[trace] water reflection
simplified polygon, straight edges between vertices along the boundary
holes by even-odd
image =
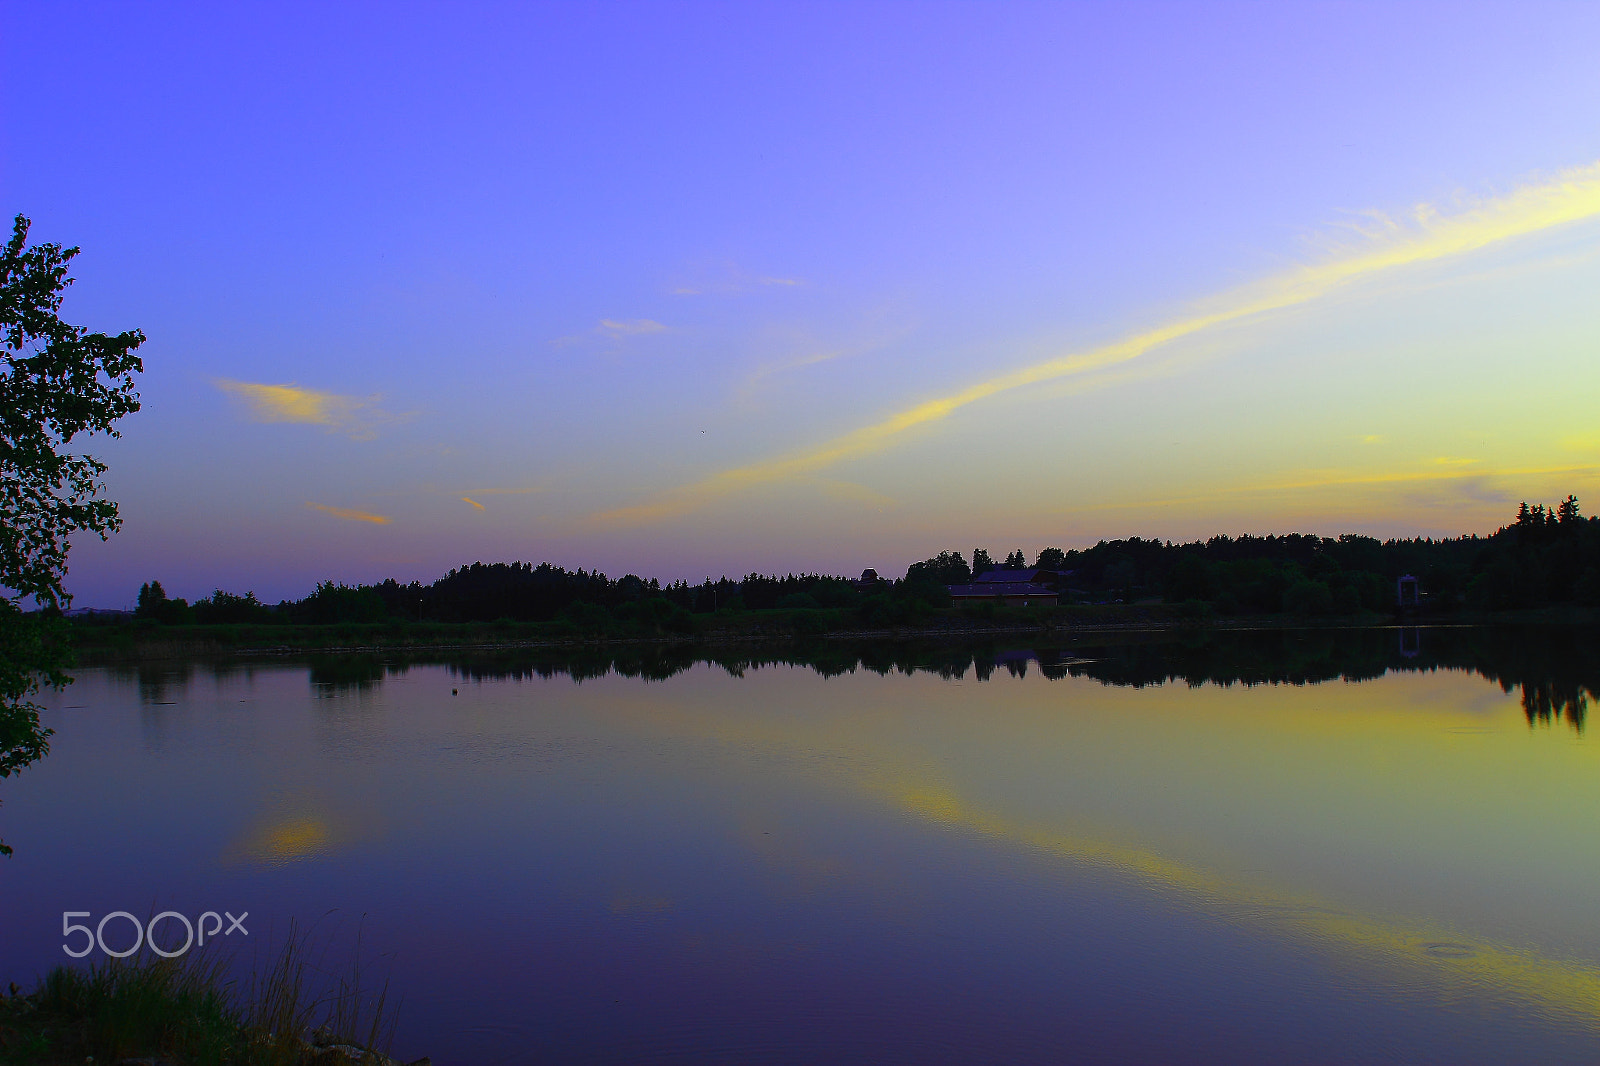
[[[309,679],[314,693],[321,698],[369,692],[392,672],[404,673],[404,666],[395,667],[382,657],[360,655],[319,655],[309,659]]]
[[[943,678],[988,681],[997,670],[1021,679],[1035,666],[1046,678],[1087,677],[1107,685],[1137,687],[1183,681],[1191,687],[1365,681],[1393,673],[1457,670],[1471,672],[1500,685],[1508,694],[1519,687],[1529,726],[1564,722],[1581,735],[1589,703],[1600,690],[1600,631],[1573,627],[1405,627],[1398,629],[1271,630],[1093,635],[1032,645],[919,641],[855,643],[833,640],[767,648],[714,648],[685,644],[554,647],[404,656],[321,656],[310,660],[311,683],[320,696],[367,692],[414,664],[440,663],[465,682],[569,678],[577,683],[613,675],[662,682],[703,663],[718,667],[737,678],[762,667],[799,664],[829,678],[864,671],[881,675],[930,673]],[[141,667],[141,694],[166,694],[174,681],[168,673],[145,674]]]
[[[1530,727],[1536,724],[1550,725],[1555,720],[1563,719],[1579,734],[1583,733],[1588,699],[1594,690],[1575,683],[1564,684],[1554,681],[1522,681],[1521,686],[1522,705]]]
[[[1591,1027],[1600,1022],[1600,966],[1480,938],[1468,943],[1440,926],[1329,907],[1317,898],[1275,894],[1257,885],[1157,852],[1105,837],[1065,836],[1051,826],[1021,822],[998,811],[979,807],[951,791],[921,784],[887,797],[902,809],[938,824],[1019,845],[1077,863],[1106,867],[1148,887],[1164,890],[1245,924],[1273,921],[1279,934],[1336,949],[1350,958],[1426,981],[1452,998],[1463,1000],[1484,989],[1538,1011]]]
[[[194,675],[195,665],[190,662],[159,661],[119,667],[115,672],[119,679],[136,685],[141,703],[148,706],[162,706],[173,705],[185,698]]]
[[[103,912],[149,899],[187,912],[236,901],[264,921],[341,911],[372,915],[374,938],[401,959],[395,986],[428,1008],[405,1017],[403,1047],[442,1062],[583,1061],[1375,1061],[1452,1063],[1590,1061],[1600,1022],[1600,939],[1593,922],[1600,749],[1576,738],[1598,677],[1593,631],[1406,629],[1050,635],[977,643],[811,644],[723,649],[660,645],[340,657],[207,667],[84,672],[71,696],[93,710],[56,710],[57,748],[14,808],[31,859],[0,882],[12,976],[57,960],[62,905]],[[154,722],[172,738],[165,751],[137,739]]]
[[[762,667],[799,664],[829,678],[864,671],[882,675],[928,673],[947,679],[989,680],[997,669],[1022,679],[1035,667],[1047,678],[1087,677],[1107,685],[1140,687],[1179,681],[1192,685],[1311,684],[1330,681],[1365,681],[1396,672],[1468,671],[1520,694],[1529,727],[1565,722],[1576,734],[1585,731],[1588,704],[1600,693],[1600,631],[1577,627],[1404,627],[1393,629],[1266,630],[1096,635],[1032,644],[933,641],[863,642],[828,640],[765,648],[712,648],[689,644],[571,646],[449,653],[311,656],[308,662],[310,685],[316,697],[371,696],[387,677],[403,676],[412,665],[441,664],[464,682],[568,678],[579,683],[612,675],[664,682],[702,663],[716,666],[737,678]],[[147,709],[175,705],[186,699],[195,664],[163,662],[113,668],[116,676],[137,685],[140,701]],[[233,660],[210,664],[216,682],[250,676],[254,665]],[[161,733],[160,713],[151,711],[151,731]]]

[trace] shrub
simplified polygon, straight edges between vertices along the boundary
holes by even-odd
[[[1289,586],[1284,593],[1283,606],[1285,611],[1301,615],[1325,615],[1332,612],[1334,605],[1332,593],[1326,584],[1308,579],[1302,579]]]

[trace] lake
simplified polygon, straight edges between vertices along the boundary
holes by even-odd
[[[649,648],[400,659],[395,657],[94,667],[47,701],[53,753],[0,787],[0,834],[17,852],[0,863],[0,978],[28,984],[63,955],[62,913],[248,912],[248,952],[272,944],[295,921],[326,939],[331,957],[360,952],[403,1001],[393,1049],[439,1063],[830,1062],[1556,1063],[1600,1058],[1600,751],[1583,718],[1600,684],[1600,639],[1584,630],[1418,629],[1104,636],[971,647],[823,645],[782,654]],[[134,936],[119,918],[103,930],[113,950]],[[247,937],[235,932],[204,950],[237,950]]]

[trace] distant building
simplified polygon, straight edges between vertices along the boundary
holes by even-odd
[[[872,591],[884,582],[879,577],[875,569],[870,567],[863,570],[860,579],[851,582],[856,589],[864,591]]]
[[[1054,585],[1059,575],[1054,571],[1033,568],[1029,569],[991,569],[977,576],[971,584],[947,586],[954,605],[958,605],[980,602],[992,602],[1013,606],[1055,606],[1059,597]]]

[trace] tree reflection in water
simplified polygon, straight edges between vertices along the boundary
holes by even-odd
[[[651,681],[665,680],[703,663],[737,676],[768,666],[806,666],[826,677],[868,670],[880,674],[929,672],[948,679],[989,680],[997,669],[1019,679],[1035,668],[1046,678],[1087,677],[1107,685],[1136,687],[1181,682],[1195,687],[1206,685],[1312,684],[1335,680],[1362,681],[1393,672],[1462,670],[1476,673],[1510,693],[1519,687],[1529,727],[1563,721],[1581,735],[1589,703],[1600,690],[1600,632],[1586,627],[1430,627],[1099,633],[1074,636],[1051,632],[1032,642],[1025,637],[967,643],[916,640],[861,642],[831,639],[765,646],[715,647],[685,643],[623,644],[350,656],[315,656],[310,681],[319,695],[366,691],[417,663],[441,663],[464,681],[568,677],[577,683],[613,674]],[[141,689],[161,693],[161,681],[140,674]]]

